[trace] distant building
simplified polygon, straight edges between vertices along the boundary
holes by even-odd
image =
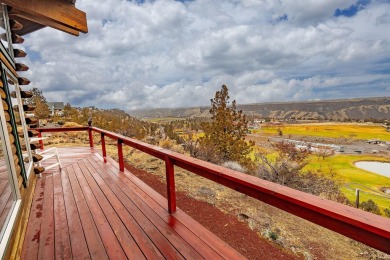
[[[64,102],[47,102],[48,105],[51,112],[51,115],[54,116],[54,115],[63,116],[64,114]]]

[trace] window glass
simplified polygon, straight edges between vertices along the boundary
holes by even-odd
[[[6,31],[6,22],[4,17],[7,16],[4,14],[3,5],[0,5],[0,40],[3,46],[4,46],[7,50],[9,46]]]
[[[4,230],[6,226],[13,204],[15,200],[15,195],[13,191],[12,184],[10,165],[11,163],[7,155],[14,152],[17,148],[13,144],[8,148],[12,151],[8,152],[7,150],[7,146],[3,139],[4,137],[5,131],[9,132],[11,125],[6,121],[6,124],[4,126],[2,120],[0,120],[0,131],[3,131],[0,134],[0,197],[0,239],[2,239]],[[4,120],[9,120],[8,112],[0,111],[0,113],[4,113]],[[20,171],[20,167],[17,167],[17,161],[12,162],[15,166],[16,172]],[[10,139],[9,137],[11,143],[13,141],[13,137],[11,133],[9,133]],[[16,157],[13,159],[18,160]]]

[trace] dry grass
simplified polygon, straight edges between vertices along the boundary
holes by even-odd
[[[81,125],[75,122],[67,122],[62,126],[65,127],[81,127],[84,125]]]

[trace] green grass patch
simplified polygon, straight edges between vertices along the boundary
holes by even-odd
[[[360,155],[336,155],[334,156],[323,159],[316,156],[312,156],[310,163],[306,166],[305,170],[310,170],[319,171],[328,174],[334,173],[335,178],[345,183],[345,186],[341,189],[343,192],[351,202],[355,201],[355,192],[356,188],[361,190],[360,202],[366,201],[371,198],[382,209],[390,207],[390,198],[384,198],[385,194],[380,191],[379,188],[384,187],[390,187],[390,178],[363,170],[355,167],[354,163],[358,161],[377,161],[390,162],[389,159],[374,156]]]

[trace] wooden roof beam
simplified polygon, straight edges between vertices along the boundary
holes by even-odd
[[[23,0],[2,0],[2,3],[12,7],[10,14],[20,15],[22,17],[46,26],[49,26],[74,35],[79,35],[75,32],[80,32],[87,33],[88,31],[86,18],[86,14],[67,1],[59,0],[31,0],[27,1]]]
[[[21,10],[12,9],[9,13],[9,17],[13,17],[12,18],[17,20],[18,18],[19,17],[33,22],[39,24],[57,29],[75,36],[79,36],[79,31],[70,28],[62,25],[51,21],[52,20],[46,20],[39,17],[32,16],[31,14],[20,11]]]

